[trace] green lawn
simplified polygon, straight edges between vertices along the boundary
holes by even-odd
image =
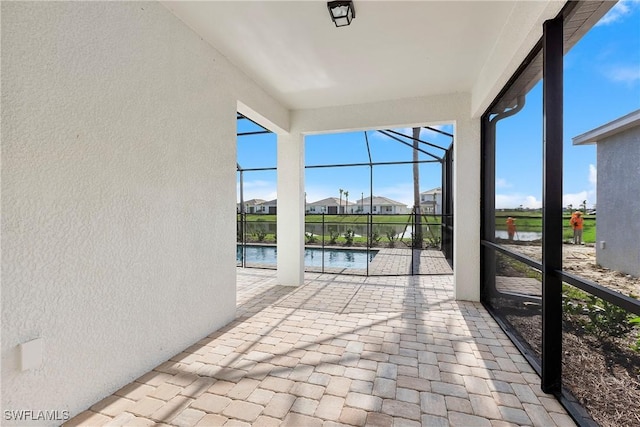
[[[542,212],[514,211],[505,211],[496,213],[496,230],[506,230],[506,219],[510,216],[516,219],[517,230],[524,231],[542,231]],[[596,215],[583,215],[584,220],[583,239],[584,243],[595,243],[596,239]],[[573,237],[573,232],[569,222],[571,214],[565,213],[563,216],[563,240],[571,240]]]
[[[325,244],[347,245],[346,233],[350,230],[354,233],[352,244],[356,246],[365,246],[367,241],[369,215],[346,214],[340,215],[324,215],[306,215],[305,219],[307,244],[319,244],[324,240]],[[389,244],[390,240],[388,234],[392,236],[405,232],[408,237],[401,240],[411,243],[410,230],[406,227],[412,225],[411,215],[372,215],[372,239],[375,245]],[[269,214],[246,214],[246,221],[247,241],[271,243],[277,241],[277,231],[276,227],[277,215]],[[425,244],[432,245],[440,244],[440,217],[432,216],[423,216],[422,221]],[[395,239],[398,244],[401,243]]]
[[[506,230],[506,220],[509,215],[516,218],[517,231],[542,231],[542,213],[537,211],[504,211],[496,213],[496,230]],[[364,235],[369,215],[347,214],[345,215],[324,215],[325,230],[333,229],[342,235],[351,225],[357,234]],[[382,236],[381,241],[387,241],[386,232],[391,229],[398,231],[411,223],[411,215],[372,215],[373,231]],[[277,215],[271,214],[247,214],[246,218],[249,232],[253,232],[253,227],[261,226],[265,228],[267,233],[266,241],[275,241],[275,227]],[[584,215],[583,242],[588,243],[594,243],[596,239],[596,215]],[[569,224],[570,214],[566,212],[563,216],[563,240],[572,240],[573,233]],[[323,215],[310,215],[305,216],[305,224],[321,226],[323,219]],[[423,219],[429,224],[440,224],[440,217],[424,215]],[[365,237],[356,237],[353,242],[364,243]],[[439,237],[439,226],[430,228],[436,230]],[[325,241],[329,240],[330,236],[326,235]],[[345,241],[342,237],[338,241]]]
[[[349,214],[343,215],[324,215],[324,219],[325,223],[340,224],[366,224],[368,220],[368,215]],[[377,214],[372,216],[374,224],[407,224],[410,220],[411,215],[387,215]],[[273,214],[246,214],[246,218],[247,222],[276,222],[277,215]],[[306,223],[322,223],[323,219],[323,215],[319,214],[310,214],[305,216]],[[432,216],[422,215],[430,223],[439,223],[441,219],[437,216]],[[241,218],[238,214],[238,220]]]

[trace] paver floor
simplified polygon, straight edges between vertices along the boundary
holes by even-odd
[[[517,294],[542,297],[542,283],[539,279],[524,277],[496,276],[496,287],[499,291]]]
[[[452,289],[453,278],[450,274],[407,277],[362,277],[307,273],[303,287],[278,286],[274,270],[238,269],[238,307],[236,320],[195,344],[68,422],[69,426],[81,425],[268,426],[274,425],[307,426],[369,425],[374,426],[574,426],[573,422],[554,398],[541,392],[538,377],[488,313],[477,303],[454,301]]]

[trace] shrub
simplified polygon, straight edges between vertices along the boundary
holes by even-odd
[[[616,337],[622,337],[631,332],[635,325],[628,311],[593,295],[589,294],[568,286],[563,286],[563,312],[569,315],[575,316],[574,318],[582,327],[584,331],[599,338]]]
[[[427,243],[427,247],[437,248],[440,246],[441,242],[441,238],[438,236],[427,236],[426,239]]]
[[[335,230],[329,230],[329,244],[334,245],[336,244],[337,239],[340,235],[340,233]]]
[[[638,336],[635,343],[631,345],[631,349],[637,352],[640,352],[640,336]],[[633,326],[631,327],[635,327],[636,325],[640,326],[640,317],[634,317],[628,322]]]
[[[351,246],[353,243],[355,234],[353,230],[349,229],[344,233],[344,237],[346,241],[345,245],[347,246]]]
[[[387,228],[385,232],[386,236],[389,241],[389,247],[395,247],[395,242],[399,239],[399,235],[397,234],[393,228]]]
[[[305,234],[307,242],[308,243],[316,243],[318,240],[316,236],[315,236],[313,232],[306,232]]]
[[[369,238],[369,242],[370,246],[377,246],[382,237],[379,232],[379,230],[373,230]]]
[[[263,242],[264,241],[267,234],[265,230],[262,226],[257,226],[253,234],[259,242]]]

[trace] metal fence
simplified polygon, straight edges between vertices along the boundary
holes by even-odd
[[[426,251],[442,251],[443,227],[443,215],[421,215],[419,223],[419,233],[415,233],[416,218],[414,214],[395,215],[357,214],[305,214],[305,271],[313,272],[364,275],[420,275],[419,258]],[[266,214],[252,214],[240,213],[237,218],[237,265],[244,267],[275,268],[277,256],[277,216]],[[384,269],[374,267],[383,262],[387,263]]]

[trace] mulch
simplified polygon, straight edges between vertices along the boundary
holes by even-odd
[[[584,332],[577,322],[566,318],[563,327],[563,384],[585,408],[596,422],[604,427],[640,427],[640,353],[629,348],[636,338],[632,336],[621,338],[606,337],[601,339]],[[506,317],[526,342],[528,342],[536,355],[540,358],[541,338],[541,315],[523,311],[519,315],[512,307]]]

